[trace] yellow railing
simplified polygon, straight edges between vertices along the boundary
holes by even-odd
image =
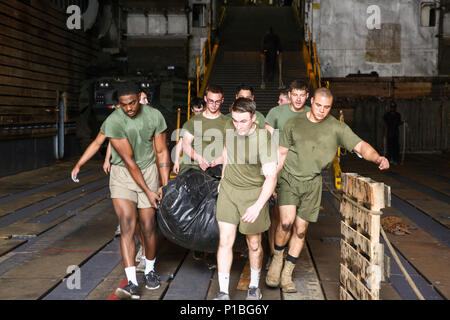
[[[192,89],[192,85],[194,82],[196,95],[201,98],[203,96],[200,93],[205,81],[207,82],[209,76],[208,69],[210,69],[212,65],[211,62],[213,60],[213,56],[215,56],[215,52],[214,49],[211,53],[211,30],[209,24],[207,27],[207,40],[203,44],[201,52],[201,56],[195,57],[195,67],[196,65],[195,74],[195,82],[188,80],[188,97],[186,115],[187,113],[187,120],[189,120],[191,116],[191,110],[190,105]],[[200,61],[202,62],[200,65]]]
[[[202,98],[209,80],[210,74],[211,76],[212,67],[214,63],[218,48],[219,44],[219,41],[217,41],[212,50],[212,52],[211,56],[207,65],[206,72],[201,85],[200,89],[197,93],[197,97]]]
[[[333,165],[332,163],[334,174],[334,178],[335,186],[337,190],[341,190],[341,181],[342,183],[341,174],[340,160],[341,152],[341,147],[339,146],[337,150],[337,154],[333,160]],[[339,121],[342,122],[344,121],[343,111],[341,108],[340,112]]]
[[[311,36],[310,28],[308,26],[307,31],[308,39],[304,43],[302,49],[303,57],[306,68],[306,75],[308,79],[310,87],[314,90],[322,86],[321,79],[320,60],[317,55],[316,43],[312,41]]]
[[[226,6],[222,6],[221,9],[221,13],[218,20],[217,27],[218,28],[220,28],[222,25],[226,15]]]
[[[181,108],[178,108],[177,111],[177,128],[176,139],[176,143],[178,143],[180,138],[180,130],[181,114]]]
[[[191,86],[192,82],[190,79],[188,82],[188,90],[187,107],[187,120],[191,119],[190,118],[190,109],[191,93]],[[179,128],[178,125],[177,128]]]

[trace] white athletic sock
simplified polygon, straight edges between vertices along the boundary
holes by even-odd
[[[149,260],[145,257],[144,256],[145,262],[145,272],[143,273],[147,274],[152,271],[154,271],[154,267],[156,259],[156,256],[153,260]]]
[[[250,282],[249,287],[259,287],[259,283],[260,277],[261,269],[257,270],[250,268],[251,269]]]
[[[222,273],[218,272],[219,288],[220,291],[225,293],[228,294],[229,282],[229,278],[230,274],[228,273]]]
[[[127,280],[132,282],[133,284],[138,285],[136,274],[136,267],[134,266],[126,268],[125,267],[125,271],[127,279]]]

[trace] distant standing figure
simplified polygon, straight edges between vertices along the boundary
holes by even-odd
[[[274,77],[277,57],[278,54],[282,55],[282,49],[280,40],[278,36],[273,31],[272,27],[269,27],[266,32],[262,40],[261,47],[261,56],[265,56],[265,80],[272,82],[274,81]]]
[[[399,132],[399,127],[403,122],[401,119],[401,115],[396,110],[396,104],[393,100],[390,105],[390,111],[386,112],[383,117],[384,123],[384,133],[386,137],[387,143],[387,157],[392,164],[398,164],[400,157]]]

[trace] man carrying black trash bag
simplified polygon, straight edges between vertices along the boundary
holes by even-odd
[[[268,201],[275,188],[276,180],[277,150],[270,133],[266,129],[260,128],[255,124],[256,116],[256,105],[254,101],[246,98],[239,98],[233,104],[231,108],[232,119],[228,121],[225,127],[226,135],[223,153],[223,166],[222,177],[219,187],[219,195],[217,201],[216,215],[219,227],[220,239],[217,255],[218,269],[218,277],[220,290],[214,300],[230,300],[228,288],[233,255],[232,250],[238,227],[240,232],[246,236],[249,253],[251,276],[247,297],[248,300],[260,300],[262,296],[259,286],[259,281],[262,264],[263,252],[261,241],[261,234],[269,228],[270,224]]]
[[[220,108],[224,101],[223,96],[223,88],[217,85],[210,84],[206,89],[204,99],[206,103],[206,107],[205,111],[193,117],[184,124],[182,129],[183,147],[183,154],[179,175],[191,168],[205,171],[209,168],[217,166],[222,164],[223,134],[224,126],[228,118],[221,113]]]
[[[179,171],[179,176],[191,168],[198,170],[209,171],[213,171],[217,170],[220,174],[220,167],[222,164],[222,157],[224,130],[224,125],[229,119],[221,113],[220,108],[224,101],[223,94],[223,89],[220,85],[211,84],[206,87],[204,99],[206,104],[205,111],[195,116],[189,120],[183,125],[182,134],[182,141],[183,155]],[[210,270],[216,268],[215,260],[213,255],[205,255],[205,259]],[[194,251],[194,259],[199,260],[203,259],[199,251]]]
[[[116,289],[115,294],[120,299],[140,299],[140,289],[136,278],[134,233],[138,222],[143,232],[146,264],[144,280],[146,288],[152,290],[160,287],[160,279],[154,268],[156,257],[155,211],[162,196],[162,190],[159,184],[165,186],[168,182],[170,166],[170,158],[166,143],[166,123],[161,113],[156,109],[149,107],[143,107],[139,102],[140,87],[131,82],[124,82],[117,87],[117,96],[120,107],[113,112],[103,123],[96,139],[91,143],[73,169],[71,174],[73,180],[77,181],[77,175],[81,168],[99,149],[105,140],[109,137],[112,147],[112,153],[110,177],[110,191],[115,211],[118,217],[121,229],[121,251],[128,284]]]

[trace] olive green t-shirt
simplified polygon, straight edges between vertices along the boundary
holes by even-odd
[[[224,129],[225,123],[230,119],[222,114],[217,118],[211,119],[204,117],[203,113],[193,117],[183,125],[181,136],[182,136],[185,130],[195,137],[192,145],[196,153],[201,154],[209,163],[222,155],[224,142]],[[181,161],[179,175],[191,168],[200,169],[198,162],[192,159],[187,155],[183,153]]]
[[[225,125],[226,134],[226,138],[225,142],[227,154],[227,162],[225,168],[223,179],[232,186],[238,188],[252,188],[261,187],[266,179],[261,170],[263,164],[272,162],[277,163],[277,147],[273,141],[271,134],[265,129],[257,127],[251,134],[242,136],[237,133],[231,119]]]
[[[141,110],[139,114],[132,118],[127,115],[120,107],[111,113],[103,123],[100,130],[107,138],[127,139],[132,147],[135,162],[141,170],[147,168],[155,162],[155,157],[153,147],[153,137],[158,134],[162,133],[167,127],[164,117],[159,110],[147,105],[140,105]],[[111,149],[112,158],[110,163],[116,165],[125,167],[125,163],[113,147]]]
[[[289,175],[301,181],[309,180],[320,174],[322,170],[328,167],[332,162],[336,154],[339,144],[351,152],[362,139],[355,134],[346,123],[340,122],[330,114],[323,122],[315,123],[308,120],[306,111],[287,121],[281,134],[279,144],[289,149],[284,165],[280,173],[281,176]]]
[[[259,128],[264,128],[266,120],[263,114],[260,112],[256,110],[255,112],[256,116],[256,120],[255,122]],[[231,118],[232,116],[231,112],[227,114],[226,113],[226,117]]]
[[[310,106],[305,106],[302,112],[296,112],[292,111],[289,104],[284,104],[279,106],[273,107],[268,113],[266,117],[266,121],[271,127],[275,129],[279,129],[281,134],[281,131],[284,127],[285,123],[290,119],[300,114],[311,110]]]

